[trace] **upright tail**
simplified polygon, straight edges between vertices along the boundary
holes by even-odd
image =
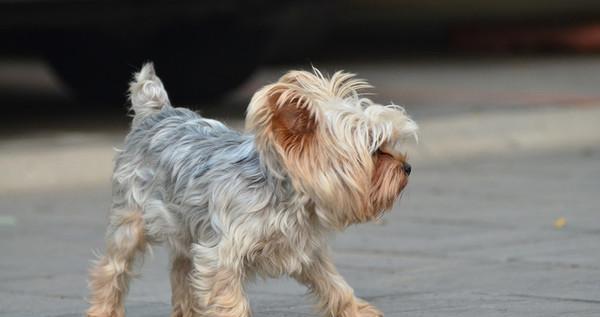
[[[139,72],[134,74],[134,80],[130,83],[129,90],[129,98],[131,102],[131,108],[134,112],[136,121],[148,115],[161,110],[164,106],[170,106],[170,102],[166,91],[160,79],[156,74],[152,63],[146,63]]]

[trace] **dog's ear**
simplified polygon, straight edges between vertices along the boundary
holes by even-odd
[[[266,86],[255,94],[249,106],[246,124],[248,128],[258,134],[268,135],[271,140],[286,154],[286,157],[307,154],[308,148],[314,141],[318,126],[318,113],[310,94],[297,80],[297,76],[307,76],[305,72],[297,71],[288,73],[276,83]]]
[[[269,106],[272,110],[271,129],[275,140],[282,149],[288,154],[295,151],[305,151],[312,142],[315,136],[317,125],[316,113],[309,101],[296,93],[288,91],[276,91],[269,97]]]

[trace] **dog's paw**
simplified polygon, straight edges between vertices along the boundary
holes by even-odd
[[[365,301],[359,300],[357,304],[358,304],[358,316],[361,317],[382,317],[384,316],[383,312],[382,312],[375,307]]]
[[[102,307],[91,307],[91,308],[87,310],[85,316],[88,317],[124,317],[124,311],[108,311]]]

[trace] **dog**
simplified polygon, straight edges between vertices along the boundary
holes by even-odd
[[[121,317],[125,315],[124,300],[136,260],[141,258],[151,244],[167,244],[171,255],[172,317],[249,317],[252,312],[243,285],[255,276],[268,277],[290,276],[307,287],[318,303],[317,308],[325,316],[348,317],[367,317],[384,316],[378,309],[357,297],[333,265],[326,237],[351,225],[376,219],[390,208],[408,183],[411,167],[401,149],[402,145],[417,135],[417,126],[401,106],[377,104],[359,93],[371,85],[343,71],[327,77],[317,70],[288,72],[277,81],[262,88],[251,98],[246,117],[246,134],[230,129],[218,121],[205,118],[190,110],[171,106],[166,90],[149,62],[135,75],[129,90],[133,119],[131,129],[116,157],[113,178],[112,204],[106,238],[106,253],[91,268],[89,282],[91,293],[87,317]]]

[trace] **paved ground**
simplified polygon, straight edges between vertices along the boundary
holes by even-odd
[[[564,59],[492,61],[356,64],[345,67],[359,72],[380,88],[379,98],[404,103],[422,126],[421,144],[409,152],[415,169],[408,190],[392,212],[381,223],[356,226],[337,236],[333,244],[339,268],[359,294],[393,316],[600,316],[600,92],[600,59]],[[49,129],[26,129],[0,138],[0,316],[81,316],[86,307],[85,272],[94,249],[100,249],[110,200],[110,176],[112,147],[118,146],[124,132],[123,124],[85,117],[75,128],[49,124]],[[154,256],[147,258],[140,280],[135,281],[127,304],[128,316],[167,316],[170,308],[165,251],[157,247]],[[249,288],[255,316],[313,316],[303,288],[288,280],[258,281]],[[260,83],[273,78],[278,69],[265,69],[230,99],[241,100]],[[560,216],[566,218],[566,226],[558,230],[553,224]],[[227,120],[237,127],[240,121],[230,116]]]

